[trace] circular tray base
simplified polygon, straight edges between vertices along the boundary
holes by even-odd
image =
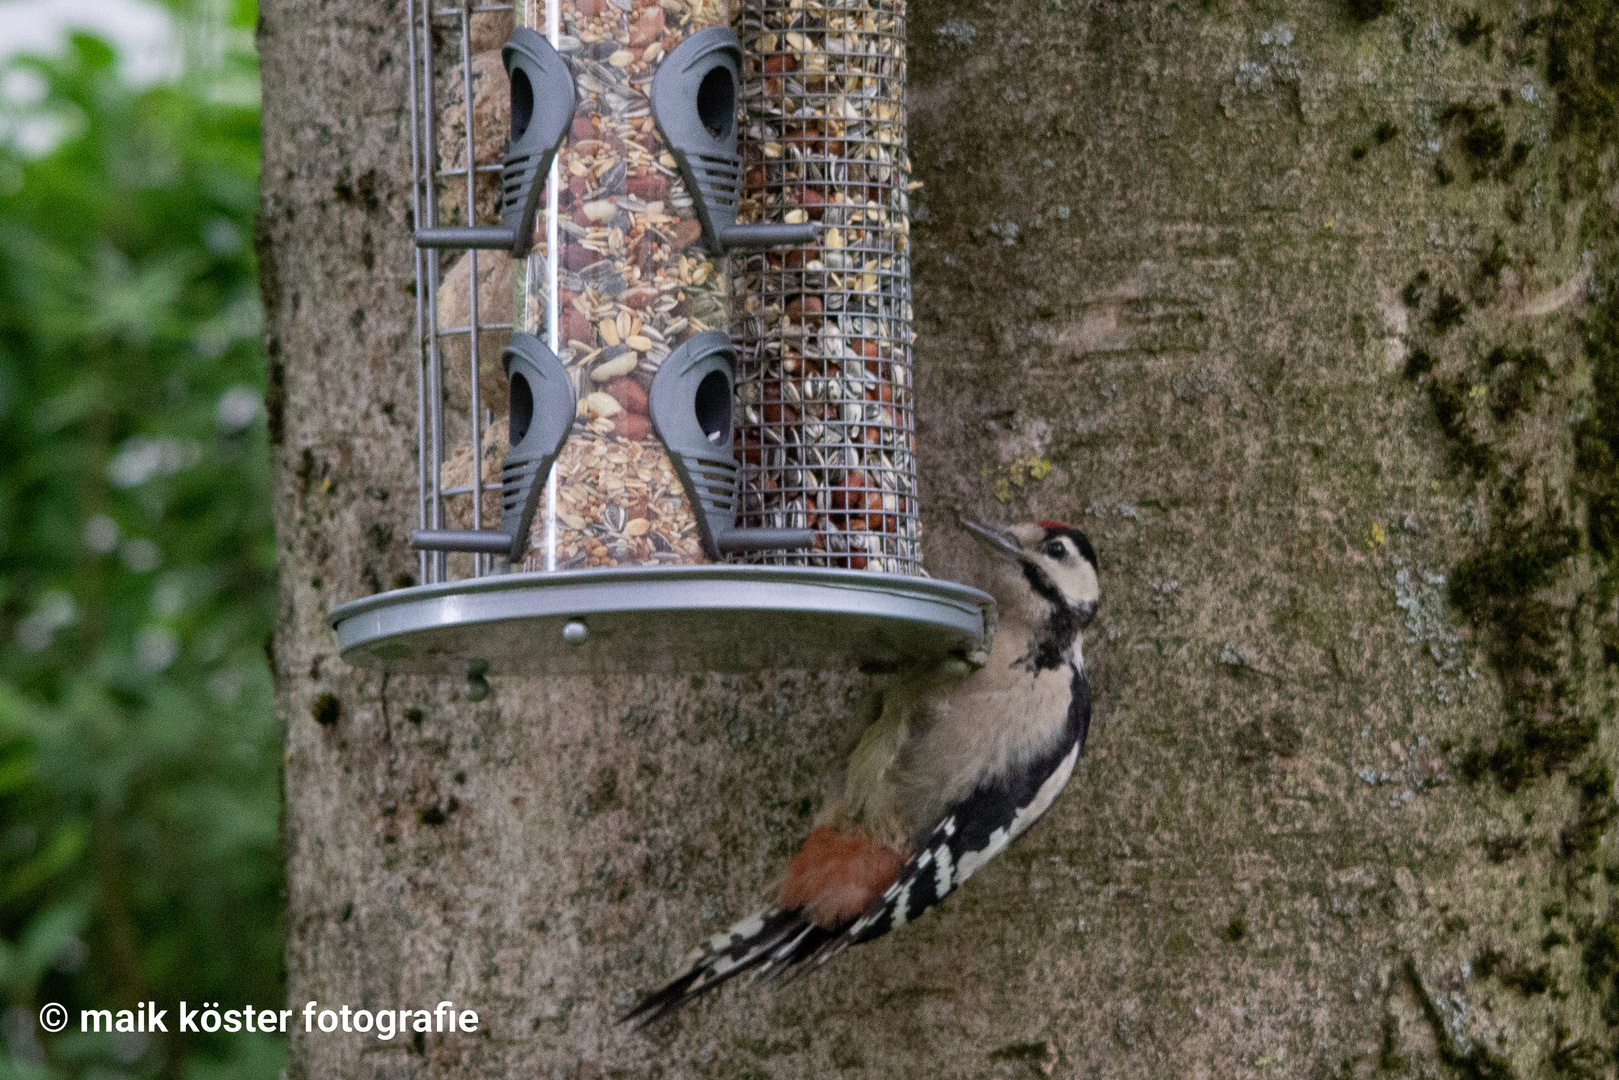
[[[343,605],[328,615],[345,661],[406,672],[464,674],[480,660],[491,674],[560,674],[623,670],[633,672],[710,671],[739,672],[769,667],[890,669],[979,648],[993,616],[993,599],[974,588],[933,579],[842,570],[724,564],[670,567],[635,567],[500,575],[386,592]]]

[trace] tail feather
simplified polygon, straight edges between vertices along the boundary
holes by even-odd
[[[829,941],[839,936],[839,931],[825,928],[806,922],[800,933],[774,950],[767,963],[757,971],[753,980],[761,983],[773,981],[790,971],[794,976],[808,969],[799,965],[815,956]]]
[[[620,1019],[642,1028],[737,976],[762,967],[755,978],[768,980],[811,954],[835,934],[813,925],[800,909],[775,908],[755,915],[707,941],[684,960],[681,973],[658,990],[648,994]]]

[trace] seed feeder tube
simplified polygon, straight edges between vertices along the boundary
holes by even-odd
[[[746,58],[743,81],[744,215],[816,223],[819,233],[813,244],[736,259],[735,294],[740,351],[737,446],[741,462],[741,519],[747,526],[810,527],[818,533],[813,550],[755,555],[753,562],[921,574],[911,370],[912,327],[905,88],[905,10],[903,0],[741,0],[737,21]]]
[[[638,0],[555,0],[558,48],[570,64],[578,94],[570,134],[558,156],[554,246],[548,237],[526,261],[526,326],[548,338],[575,382],[580,417],[554,468],[555,484],[522,565],[535,570],[700,563],[718,560],[732,546],[809,545],[808,530],[773,530],[742,536],[735,523],[736,470],[731,445],[679,440],[675,433],[698,432],[700,414],[731,398],[735,356],[724,330],[729,315],[723,254],[729,246],[801,238],[804,230],[735,224],[738,159],[735,111],[741,57],[722,0],[683,0],[666,5]],[[695,354],[705,357],[707,382],[682,362],[680,378],[663,373],[665,363]],[[551,13],[531,1],[523,20],[534,25]]]
[[[745,670],[769,665],[889,667],[978,648],[992,610],[987,595],[950,583],[817,566],[727,564],[735,556],[775,558],[825,542],[814,521],[739,520],[738,392],[728,254],[818,242],[813,220],[740,220],[743,169],[736,116],[744,60],[723,0],[540,0],[434,8],[425,0],[408,0],[419,341],[419,517],[409,542],[419,553],[423,584],[347,603],[330,614],[342,654],[353,662],[464,675],[585,671],[629,664],[640,670]]]

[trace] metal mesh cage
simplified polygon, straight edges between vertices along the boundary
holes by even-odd
[[[499,518],[499,453],[490,434],[494,416],[507,408],[498,355],[512,328],[513,294],[510,258],[498,252],[467,251],[455,254],[420,247],[416,250],[417,322],[420,356],[418,388],[418,522],[422,529],[495,527]],[[408,0],[410,117],[413,178],[412,211],[416,228],[470,223],[493,216],[498,208],[501,158],[505,145],[507,93],[498,50],[513,26],[513,5],[493,3],[436,4],[431,0]],[[423,584],[490,572],[490,556],[424,550],[419,556]],[[473,446],[484,447],[483,500],[473,500]],[[446,457],[446,444],[458,450]]]
[[[921,574],[911,370],[912,318],[908,245],[909,166],[906,147],[904,3],[900,0],[741,0],[737,26],[743,49],[744,218],[820,223],[819,241],[812,246],[735,258],[733,290],[740,347],[736,449],[742,463],[740,525],[816,529],[813,551],[761,554],[749,561]]]

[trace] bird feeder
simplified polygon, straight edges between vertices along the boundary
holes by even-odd
[[[723,0],[522,0],[516,5],[408,3],[419,362],[418,527],[411,535],[423,584],[354,601],[330,613],[344,655],[353,661],[468,674],[575,671],[613,665],[731,670],[848,662],[880,668],[977,646],[990,609],[983,593],[920,576],[910,415],[908,278],[903,251],[903,128],[843,120],[815,129],[883,144],[857,167],[768,166],[769,182],[745,178],[737,115],[745,71],[770,71],[744,57]],[[904,72],[893,56],[873,76],[887,93]],[[831,206],[811,214],[812,186]],[[841,188],[859,174],[861,202]],[[734,294],[731,256],[746,288]]]

